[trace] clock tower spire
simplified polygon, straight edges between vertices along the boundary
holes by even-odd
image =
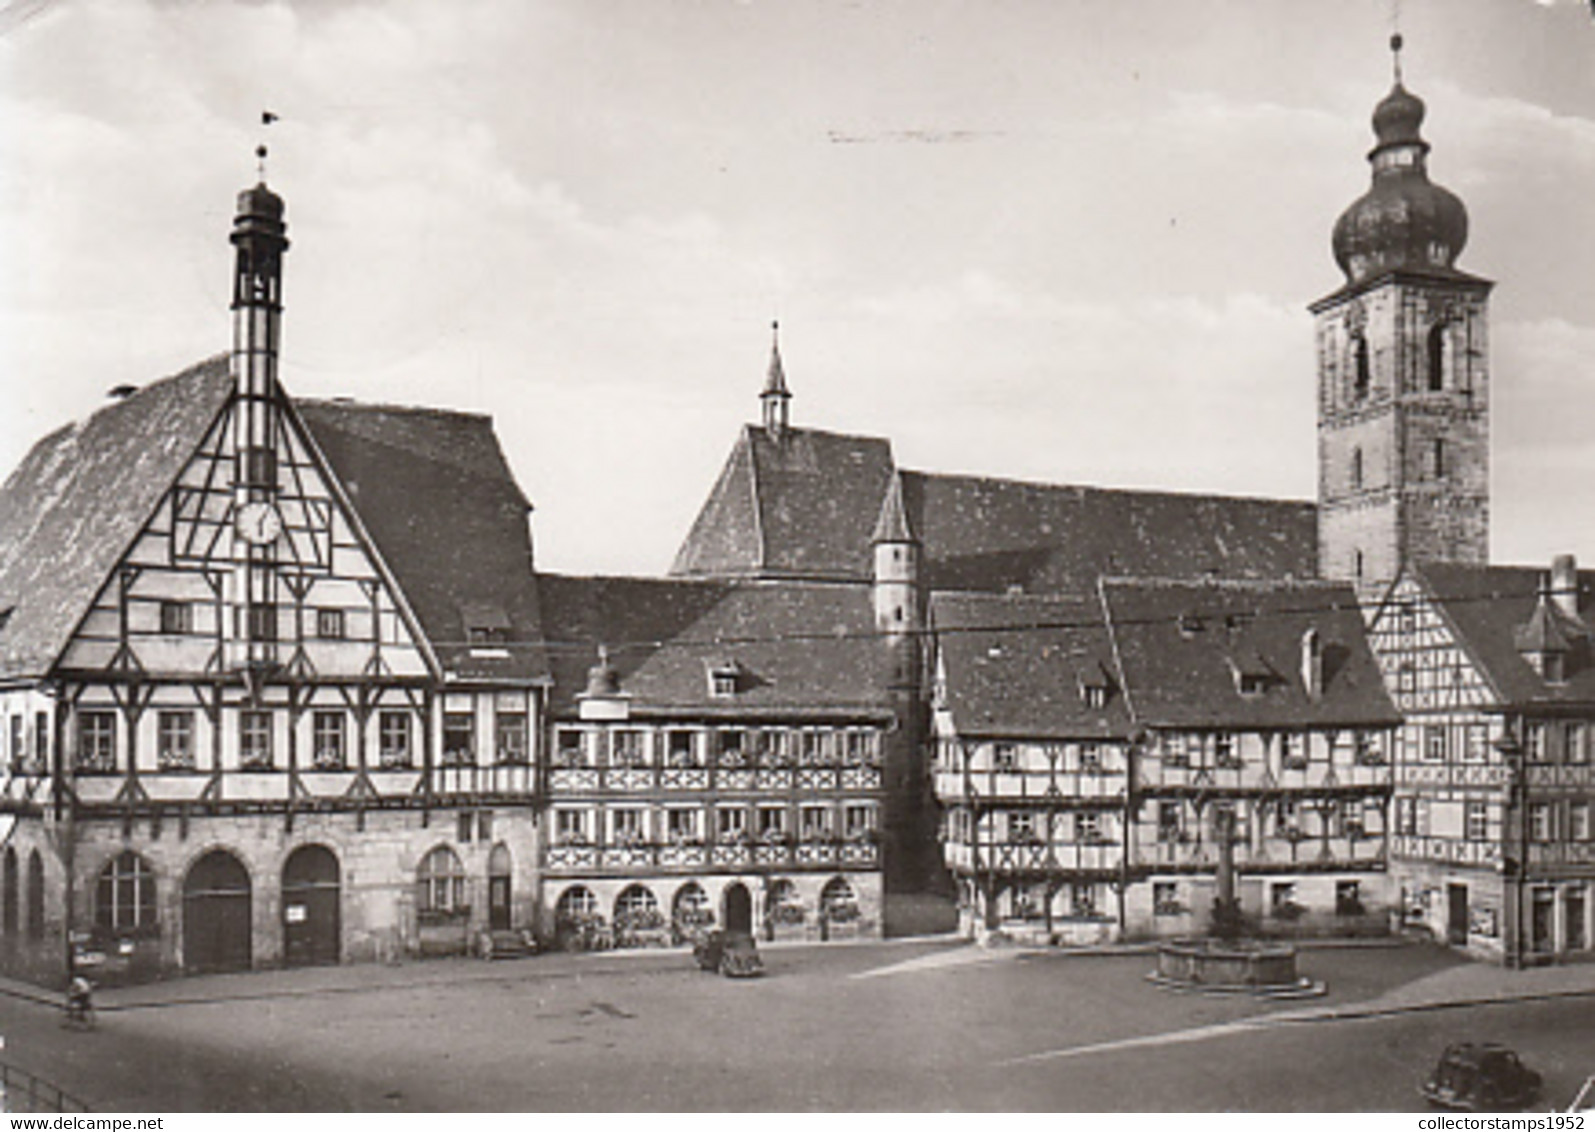
[[[283,200],[264,181],[265,145],[256,150],[262,164],[260,182],[240,193],[230,242],[235,247],[232,310],[231,374],[233,379],[232,438],[234,453],[233,591],[230,665],[255,683],[276,663],[277,627],[275,549],[281,529],[277,459],[282,421],[282,399],[277,373],[282,305],[282,260],[288,245]]]

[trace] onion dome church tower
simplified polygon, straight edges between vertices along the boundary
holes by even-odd
[[[1455,267],[1468,235],[1467,209],[1455,195],[1429,180],[1426,163],[1430,147],[1420,134],[1426,106],[1401,82],[1400,35],[1392,37],[1395,84],[1373,112],[1372,185],[1336,220],[1332,249],[1346,284],[1309,307],[1316,320],[1319,479],[1318,504],[1319,572],[1327,578],[1353,582],[1363,594],[1374,594],[1413,559],[1483,564],[1488,558],[1488,412],[1487,299],[1493,284]]]

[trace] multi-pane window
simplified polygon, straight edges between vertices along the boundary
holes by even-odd
[[[1569,805],[1569,815],[1568,838],[1573,841],[1586,841],[1591,839],[1590,808],[1590,802],[1583,800],[1574,800]]]
[[[761,806],[758,811],[758,834],[761,840],[768,842],[785,841],[787,834],[787,812],[784,806]]]
[[[193,632],[192,606],[186,601],[162,600],[160,604],[160,633],[170,635],[185,635]]]
[[[669,766],[677,768],[690,768],[699,765],[694,731],[686,730],[672,730],[666,733],[667,755]]]
[[[40,774],[48,767],[50,755],[50,718],[47,712],[36,712],[34,722],[34,752],[35,764]]]
[[[1070,887],[1070,914],[1075,917],[1086,918],[1094,917],[1097,913],[1097,900],[1096,885],[1088,883],[1073,883]]]
[[[681,845],[688,844],[695,844],[701,840],[701,833],[699,816],[700,812],[697,808],[673,808],[665,810],[667,839],[673,844]]]
[[[333,640],[346,639],[347,629],[345,611],[337,608],[321,608],[316,611],[316,634],[318,638]]]
[[[528,720],[525,712],[498,712],[495,721],[495,748],[497,761],[502,764],[524,764],[529,761],[528,744]]]
[[[318,710],[313,713],[312,726],[312,757],[315,768],[319,770],[342,770],[346,762],[346,717],[344,712],[335,710]]]
[[[474,765],[476,760],[475,751],[475,716],[469,712],[445,712],[443,719],[443,738],[441,754],[441,765],[446,767]]]
[[[809,805],[800,809],[800,835],[806,840],[815,840],[829,837],[831,832],[831,811],[829,807]]]
[[[1236,751],[1235,737],[1231,733],[1220,732],[1213,735],[1213,754],[1215,767],[1233,767],[1239,765],[1239,761]]]
[[[1530,762],[1540,762],[1545,760],[1547,756],[1546,747],[1544,740],[1544,725],[1539,723],[1528,723],[1523,730],[1523,746],[1525,759]]]
[[[270,712],[249,710],[240,712],[240,739],[239,746],[241,767],[245,769],[271,769],[273,762],[272,739],[272,720]]]
[[[584,845],[590,843],[590,836],[588,828],[588,811],[579,809],[557,808],[554,812],[554,835],[556,843],[560,845]]]
[[[1383,763],[1383,752],[1374,733],[1359,730],[1353,733],[1353,756],[1355,764],[1367,766],[1379,765]]]
[[[96,924],[105,931],[112,933],[128,933],[154,928],[156,921],[156,893],[154,873],[146,861],[135,852],[127,850],[120,853],[105,866],[98,879],[96,899]]]
[[[1179,901],[1177,882],[1153,882],[1153,907],[1154,915],[1180,915],[1184,910]]]
[[[561,728],[556,733],[555,740],[557,765],[566,768],[575,768],[587,765],[582,731],[575,728]]]
[[[875,746],[875,736],[871,731],[853,730],[846,733],[846,762],[852,766],[865,765],[874,762]]]
[[[1528,811],[1530,840],[1539,843],[1552,841],[1552,806],[1546,802],[1531,803]]]
[[[1158,803],[1157,818],[1157,840],[1161,842],[1174,842],[1179,840],[1181,829],[1181,807],[1178,801],[1163,800]]]
[[[1447,748],[1447,740],[1446,727],[1439,725],[1425,725],[1422,730],[1423,738],[1423,756],[1426,761],[1442,761],[1446,758]]]
[[[856,840],[868,837],[874,831],[874,806],[858,804],[846,806],[844,812],[844,834],[849,839]]]
[[[1304,736],[1289,732],[1283,732],[1279,734],[1280,746],[1281,764],[1284,769],[1305,769],[1308,764]]]
[[[822,731],[806,730],[800,734],[798,756],[801,764],[807,766],[823,765],[827,760],[826,737]]]
[[[1488,835],[1488,803],[1482,800],[1470,800],[1465,803],[1464,814],[1464,835],[1467,841],[1485,841]]]
[[[646,765],[644,753],[644,736],[642,731],[635,729],[620,729],[610,732],[610,764],[618,768],[639,768]]]
[[[194,712],[189,711],[163,711],[157,715],[157,764],[161,770],[186,770],[195,768]]]
[[[378,759],[380,767],[387,769],[409,768],[412,762],[411,743],[411,717],[407,711],[386,710],[379,713],[378,731],[379,737]]]
[[[623,846],[643,844],[646,840],[645,823],[645,814],[643,810],[632,808],[610,810],[612,840],[614,844]]]
[[[1095,744],[1089,743],[1082,743],[1079,748],[1078,757],[1081,771],[1089,773],[1100,771],[1102,767],[1102,759],[1101,748]]]
[[[436,916],[457,916],[465,914],[469,910],[465,897],[465,873],[458,856],[445,844],[432,849],[422,861],[417,873],[417,909],[420,913]]]
[[[246,610],[247,639],[259,642],[275,642],[278,638],[278,625],[277,606],[269,603],[251,603]]]
[[[725,766],[738,767],[743,765],[746,736],[742,730],[729,729],[716,732],[716,738],[720,763]]]
[[[1101,815],[1092,811],[1083,811],[1075,814],[1075,841],[1084,844],[1098,843],[1103,839]]]
[[[114,712],[102,711],[84,711],[78,715],[78,736],[77,769],[84,772],[114,772],[116,759],[116,716]]]
[[[1583,764],[1589,761],[1588,728],[1584,722],[1570,722],[1564,725],[1564,741],[1565,761],[1570,764]]]
[[[1415,835],[1417,830],[1416,811],[1417,799],[1409,797],[1395,798],[1395,833],[1399,835]]]
[[[996,743],[993,747],[993,767],[996,771],[1006,773],[1016,771],[1018,762],[1017,751],[1014,745],[1010,743]]]
[[[1010,842],[1019,843],[1030,843],[1037,840],[1034,812],[1026,810],[1011,812],[1008,816],[1008,833]]]
[[[747,813],[744,807],[722,807],[717,810],[717,838],[724,842],[734,842],[744,840],[747,836]]]

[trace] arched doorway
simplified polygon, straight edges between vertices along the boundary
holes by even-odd
[[[26,930],[29,939],[35,941],[42,940],[44,933],[44,868],[42,858],[38,850],[34,849],[30,854],[27,873]]]
[[[489,878],[488,892],[489,928],[494,931],[509,931],[512,924],[512,860],[508,847],[501,843],[494,846],[490,855],[488,868]]]
[[[185,969],[196,972],[248,969],[252,963],[252,894],[250,878],[243,864],[232,853],[218,849],[205,854],[190,869],[184,883],[183,898],[183,956]]]
[[[337,858],[331,850],[321,845],[304,845],[294,850],[285,861],[282,880],[284,963],[294,966],[338,963],[341,955],[341,927],[340,872]]]
[[[4,857],[3,876],[4,891],[3,898],[3,914],[0,919],[8,944],[18,930],[18,886],[19,882],[17,853],[13,847],[7,846]]]
[[[674,941],[678,943],[695,937],[699,932],[709,929],[714,924],[714,915],[709,897],[701,885],[694,881],[689,881],[677,890],[672,903],[672,932]]]
[[[753,920],[752,911],[752,897],[746,886],[739,882],[734,882],[725,889],[722,900],[723,904],[723,920],[726,932],[741,933],[751,933]]]

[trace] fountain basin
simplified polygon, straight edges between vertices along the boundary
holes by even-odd
[[[1289,945],[1249,940],[1226,941],[1206,939],[1184,939],[1157,944],[1157,968],[1147,977],[1155,984],[1168,989],[1223,994],[1246,994],[1267,997],[1314,997],[1326,993],[1325,985],[1300,975],[1297,970],[1297,949]]]

